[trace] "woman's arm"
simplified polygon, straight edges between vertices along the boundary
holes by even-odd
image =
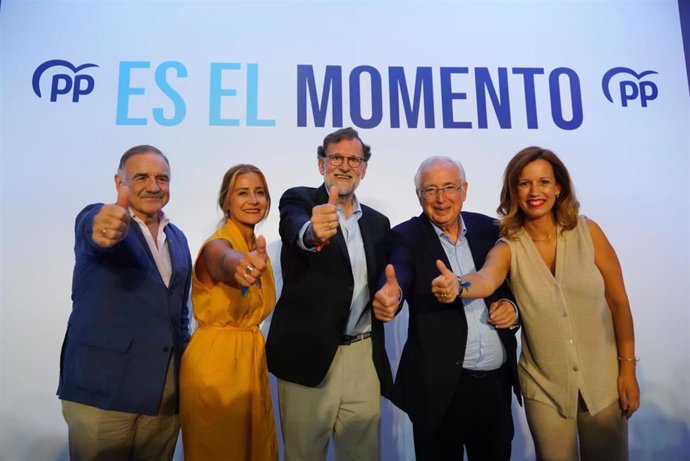
[[[619,369],[618,387],[619,393],[619,404],[626,418],[630,418],[640,405],[640,392],[635,373],[636,361],[633,321],[628,299],[624,284],[620,263],[615,251],[599,226],[593,221],[588,219],[587,223],[592,238],[595,254],[595,263],[605,282],[605,297],[612,315],[614,332],[618,351]]]
[[[237,288],[250,286],[258,281],[267,266],[267,257],[265,240],[263,236],[259,236],[256,241],[257,249],[246,254],[232,248],[228,241],[220,239],[211,240],[205,246],[195,268],[197,276],[201,282],[208,286],[222,282]]]
[[[510,249],[506,243],[499,241],[489,252],[482,268],[478,272],[462,275],[461,282],[469,282],[471,285],[464,288],[461,293],[461,298],[484,298],[490,296],[503,282],[506,278],[510,269],[511,259]]]

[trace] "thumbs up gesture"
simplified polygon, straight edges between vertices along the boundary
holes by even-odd
[[[386,282],[376,293],[372,304],[375,317],[383,322],[387,322],[393,319],[396,313],[398,307],[401,301],[401,290],[396,278],[394,266],[389,263],[385,269]]]
[[[327,241],[336,234],[339,223],[336,209],[336,205],[338,198],[337,186],[331,186],[329,201],[325,204],[315,206],[312,210],[311,223],[312,238],[315,244],[322,244]]]
[[[266,241],[264,237],[259,235],[256,240],[256,249],[246,254],[237,265],[235,271],[235,279],[240,286],[248,287],[257,283],[267,267],[268,257],[266,246]]]
[[[124,184],[119,182],[117,199],[114,204],[104,204],[94,218],[92,230],[92,240],[99,246],[105,248],[110,248],[126,237],[130,222],[129,203],[129,188]]]
[[[440,260],[436,260],[436,266],[440,273],[440,275],[433,279],[431,285],[431,290],[439,302],[444,303],[450,303],[454,302],[459,293],[459,281],[453,272],[445,266],[445,264]]]

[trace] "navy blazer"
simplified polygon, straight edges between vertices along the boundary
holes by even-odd
[[[283,287],[274,311],[266,344],[268,370],[280,379],[312,387],[318,386],[326,375],[339,345],[348,320],[354,287],[354,282],[347,248],[340,227],[337,233],[320,252],[305,251],[297,245],[300,228],[311,218],[312,208],[329,200],[324,185],[318,188],[297,187],[286,191],[280,199],[280,233],[282,241],[281,260]],[[390,227],[389,220],[382,214],[360,203],[362,215],[358,222],[364,245],[366,259],[370,300],[366,308],[370,311],[379,275],[384,266],[384,238]],[[372,314],[372,330],[373,360],[380,382],[382,395],[389,397],[392,386],[392,376],[384,345],[383,325]]]
[[[181,355],[189,339],[189,312],[188,303],[191,279],[191,258],[186,238],[177,227],[169,223],[165,228],[172,264],[172,274],[169,287],[165,286],[139,225],[132,222],[125,238],[111,248],[102,248],[95,244],[91,237],[94,216],[98,213],[102,204],[88,205],[75,219],[75,263],[72,287],[73,306],[62,348],[58,394],[59,398],[104,409],[156,416],[159,409],[170,356],[174,353],[176,388]]]
[[[442,260],[447,267],[451,267],[439,239],[428,218],[423,214],[398,225],[391,230],[387,243],[388,263],[394,265],[397,279],[409,306],[408,338],[403,350],[394,386],[393,402],[407,413],[413,423],[435,428],[446,412],[454,395],[464,359],[468,326],[462,302],[460,298],[449,304],[439,303],[431,291],[431,281],[440,274],[435,266],[435,260]],[[498,239],[498,229],[493,218],[475,213],[461,212],[467,229],[467,238],[476,269],[481,268],[489,251]],[[514,392],[520,402],[517,372],[515,331],[499,329],[498,333],[507,353],[507,362],[512,374]],[[487,306],[500,298],[515,301],[505,282],[492,296],[485,299]],[[381,278],[380,286],[385,282],[385,277]]]

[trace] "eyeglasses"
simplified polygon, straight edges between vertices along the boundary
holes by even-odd
[[[347,159],[348,165],[352,168],[359,168],[362,164],[367,162],[363,158],[356,156],[352,156],[348,157],[338,154],[334,154],[332,155],[325,156],[329,161],[332,166],[336,167],[342,164],[344,159]]]
[[[447,185],[439,188],[432,186],[419,190],[420,194],[427,199],[435,198],[441,191],[446,195],[454,195],[463,189],[464,185]]]

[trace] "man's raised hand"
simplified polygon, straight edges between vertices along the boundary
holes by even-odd
[[[385,269],[386,282],[376,293],[372,304],[375,317],[383,322],[387,322],[393,319],[396,313],[401,300],[401,290],[396,278],[394,266],[389,263]]]
[[[99,246],[106,248],[112,247],[126,237],[131,218],[129,212],[129,188],[121,182],[118,186],[118,193],[116,202],[113,204],[104,204],[93,220],[92,235],[92,240]]]

